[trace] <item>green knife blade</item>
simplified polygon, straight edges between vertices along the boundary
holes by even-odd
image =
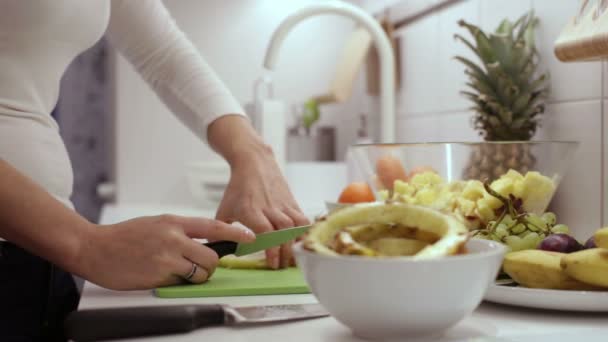
[[[237,256],[241,256],[254,253],[260,251],[273,247],[279,246],[287,242],[291,241],[304,234],[312,225],[308,225],[306,226],[302,226],[258,234],[255,241],[251,243],[239,243],[234,254]]]

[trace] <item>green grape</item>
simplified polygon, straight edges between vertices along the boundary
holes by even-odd
[[[536,232],[531,232],[525,236],[522,240],[523,247],[524,245],[526,249],[536,249],[541,240],[540,239],[539,241],[540,237]]]
[[[512,229],[511,227],[511,232],[514,234],[519,234],[525,231],[526,229],[525,225],[518,223]]]
[[[526,230],[523,232],[516,235],[523,239],[524,238],[528,235],[532,233],[533,233],[533,232],[529,230]]]
[[[542,220],[542,218],[535,214],[528,214],[526,218],[529,223],[528,228],[533,231],[547,230],[546,229],[546,224],[544,220]]]
[[[557,224],[551,228],[551,232],[557,234],[561,233],[562,234],[570,234],[570,231],[568,226],[563,224]]]
[[[517,236],[513,235],[512,235],[505,237],[505,239],[504,240],[506,244],[511,250],[512,251],[518,251],[524,249],[523,246],[523,242],[521,238]]]
[[[501,223],[503,223],[508,226],[510,226],[514,224],[515,222],[511,217],[510,215],[505,215]]]
[[[543,221],[545,221],[546,224],[551,227],[555,225],[557,221],[556,215],[554,213],[550,212],[544,212],[541,217]]]
[[[500,223],[497,227],[494,233],[499,239],[501,239],[509,235],[508,228],[506,224],[502,223]]]

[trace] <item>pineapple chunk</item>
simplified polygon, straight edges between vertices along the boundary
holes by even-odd
[[[494,210],[488,203],[488,198],[484,198],[477,201],[477,215],[481,220],[483,222],[488,222],[496,218],[495,215]]]
[[[426,186],[442,184],[444,182],[442,178],[437,174],[433,172],[423,172],[425,173],[420,173],[415,175],[410,181],[411,184],[415,186],[419,189],[424,187]]]
[[[513,188],[513,196],[515,196],[517,198],[523,198],[525,188],[523,180],[516,180],[518,181],[514,181]]]
[[[482,182],[476,180],[472,180],[466,183],[466,185],[462,191],[462,197],[467,199],[470,200],[475,201],[484,196],[485,192],[485,190]]]
[[[463,198],[461,197],[457,199],[457,202],[459,209],[464,216],[474,216],[475,212],[476,204],[474,201]]]
[[[418,204],[428,206],[434,203],[436,200],[438,196],[437,192],[433,189],[429,188],[425,188],[418,191],[415,196],[416,200]]]
[[[412,196],[415,192],[416,191],[415,187],[411,185],[406,182],[400,180],[396,180],[394,184],[394,192],[397,194],[401,195]]]
[[[519,172],[512,169],[508,169],[510,170],[500,178],[508,178],[514,181],[514,182],[521,181],[524,179],[524,176],[519,173]]]
[[[387,190],[382,190],[378,191],[378,196],[380,200],[384,201],[389,199],[389,191]]]
[[[492,210],[494,210],[499,208],[504,205],[503,204],[499,199],[491,195],[486,192],[483,198],[479,200],[478,201],[478,207],[480,201],[484,201],[485,205],[486,205]]]
[[[555,183],[549,178],[540,174],[539,172],[531,171],[526,174],[523,181],[523,194],[522,192],[523,207],[525,211],[537,214],[542,214],[546,209],[556,189]]]
[[[503,177],[500,178],[491,183],[491,188],[495,191],[501,195],[505,197],[508,197],[508,195],[513,193],[514,187],[513,180],[509,178]]]

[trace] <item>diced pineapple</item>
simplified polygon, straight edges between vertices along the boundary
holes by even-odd
[[[479,206],[479,201],[484,201],[487,206],[491,209],[494,210],[499,208],[504,205],[503,204],[499,199],[493,196],[486,192],[483,198],[478,200],[478,204]]]
[[[433,172],[423,172],[425,173],[420,173],[415,175],[410,181],[411,184],[415,186],[419,189],[426,186],[433,185],[441,184],[444,182],[442,178],[437,174]]]
[[[469,200],[475,201],[480,198],[484,196],[485,192],[485,190],[483,186],[483,183],[477,180],[471,180],[466,183],[466,185],[462,191],[462,197],[463,197]]]
[[[505,197],[508,197],[508,195],[513,193],[514,187],[513,180],[509,178],[501,177],[502,178],[498,179],[491,183],[491,188],[495,191],[501,195]]]
[[[414,194],[416,190],[415,187],[406,182],[400,180],[396,180],[394,183],[394,191],[396,194],[410,196]]]
[[[378,198],[383,201],[388,200],[389,198],[389,194],[390,194],[388,190],[381,190],[379,191],[378,192]]]
[[[508,178],[514,181],[514,182],[523,180],[524,178],[525,177],[518,172],[518,171],[512,169],[508,169],[510,170],[500,178]]]
[[[434,190],[429,188],[425,188],[418,191],[415,196],[417,204],[428,206],[435,202],[438,196],[437,192]]]
[[[525,190],[523,179],[521,180],[514,181],[512,194],[517,198],[522,198],[524,194],[524,188]]]
[[[546,209],[555,191],[555,183],[549,178],[540,174],[539,172],[531,171],[526,174],[523,181],[523,191],[522,193],[523,207],[525,211],[538,214],[542,214]]]
[[[494,210],[488,203],[488,198],[484,198],[477,201],[477,215],[482,221],[483,222],[488,222],[494,219],[495,219],[495,215]]]
[[[466,216],[473,216],[475,213],[476,203],[473,201],[462,197],[457,199],[458,206],[462,214]]]

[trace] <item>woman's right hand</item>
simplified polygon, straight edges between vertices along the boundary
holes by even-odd
[[[192,271],[192,263],[196,263],[199,267],[190,281],[194,283],[204,283],[213,273],[218,261],[218,256],[214,251],[192,239],[197,238],[212,240],[227,240],[239,242],[250,242],[256,239],[254,233],[248,229],[205,218],[193,218],[169,215],[138,218],[116,224],[98,227],[92,230],[81,247],[78,274],[84,278],[100,286],[116,290],[124,290],[147,289],[180,283]]]

